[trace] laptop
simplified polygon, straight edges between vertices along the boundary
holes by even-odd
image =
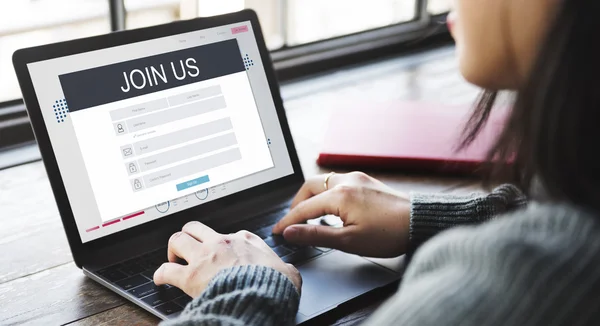
[[[396,100],[387,102],[355,103],[333,110],[317,161],[318,165],[329,168],[380,169],[460,175],[477,175],[484,170],[488,152],[504,127],[508,110],[501,108],[495,110],[475,141],[462,151],[456,151],[462,139],[462,133],[472,110],[471,106],[452,106],[435,103]]]
[[[290,201],[304,180],[285,114],[272,63],[255,12],[246,10],[230,14],[185,21],[19,50],[12,57],[24,99],[76,265],[90,278],[160,318],[169,319],[177,316],[192,298],[173,286],[156,286],[152,280],[153,273],[166,259],[167,239],[188,221],[199,220],[222,234],[248,229],[260,236],[285,261],[296,265],[303,277],[302,297],[296,323],[309,321],[367,292],[396,282],[401,276],[401,264],[384,260],[369,259],[330,249],[294,246],[271,234],[271,228],[288,211]]]

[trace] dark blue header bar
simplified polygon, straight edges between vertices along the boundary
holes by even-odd
[[[236,39],[224,41],[196,47],[94,68],[58,76],[71,112],[172,88],[239,72],[246,71]]]

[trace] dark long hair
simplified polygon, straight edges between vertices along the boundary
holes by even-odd
[[[509,181],[517,184],[528,193],[535,179],[539,181],[548,199],[564,201],[600,210],[600,163],[599,158],[600,127],[600,21],[597,16],[600,11],[600,0],[562,0],[554,21],[541,47],[527,82],[518,90],[511,114],[503,131],[488,155],[488,162],[513,162],[510,166],[494,163],[495,167],[490,175],[495,180]],[[465,130],[462,147],[469,145],[477,136],[488,119],[496,98],[496,92],[487,91],[482,94]]]

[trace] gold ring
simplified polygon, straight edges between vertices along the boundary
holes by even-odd
[[[324,188],[326,192],[328,189],[328,182],[331,176],[332,176],[336,173],[335,172],[331,172],[325,177],[324,182]]]

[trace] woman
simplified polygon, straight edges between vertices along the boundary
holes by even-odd
[[[600,323],[600,191],[596,184],[600,179],[600,171],[595,160],[597,125],[600,121],[600,49],[596,43],[599,24],[600,0],[455,0],[455,10],[448,21],[456,41],[461,72],[468,81],[489,90],[514,90],[518,94],[507,127],[490,155],[491,160],[502,162],[513,161],[508,176],[522,189],[529,189],[529,202],[525,208],[525,198],[516,186],[504,185],[485,196],[459,197],[417,194],[406,196],[363,174],[331,175],[310,180],[300,190],[289,213],[273,230],[292,242],[331,247],[362,255],[392,257],[416,250],[398,292],[366,321],[371,325],[476,325],[487,324],[572,325]],[[169,240],[169,261],[154,274],[156,284],[171,283],[196,298],[177,319],[166,324],[292,325],[298,306],[301,278],[295,268],[282,262],[259,238],[246,232],[222,236],[199,222],[188,224]],[[473,140],[488,115],[495,96],[488,92],[481,99],[467,130],[465,144]],[[339,228],[296,224],[324,214],[336,214],[344,220],[345,227]],[[174,263],[178,256],[190,263],[185,266]]]

